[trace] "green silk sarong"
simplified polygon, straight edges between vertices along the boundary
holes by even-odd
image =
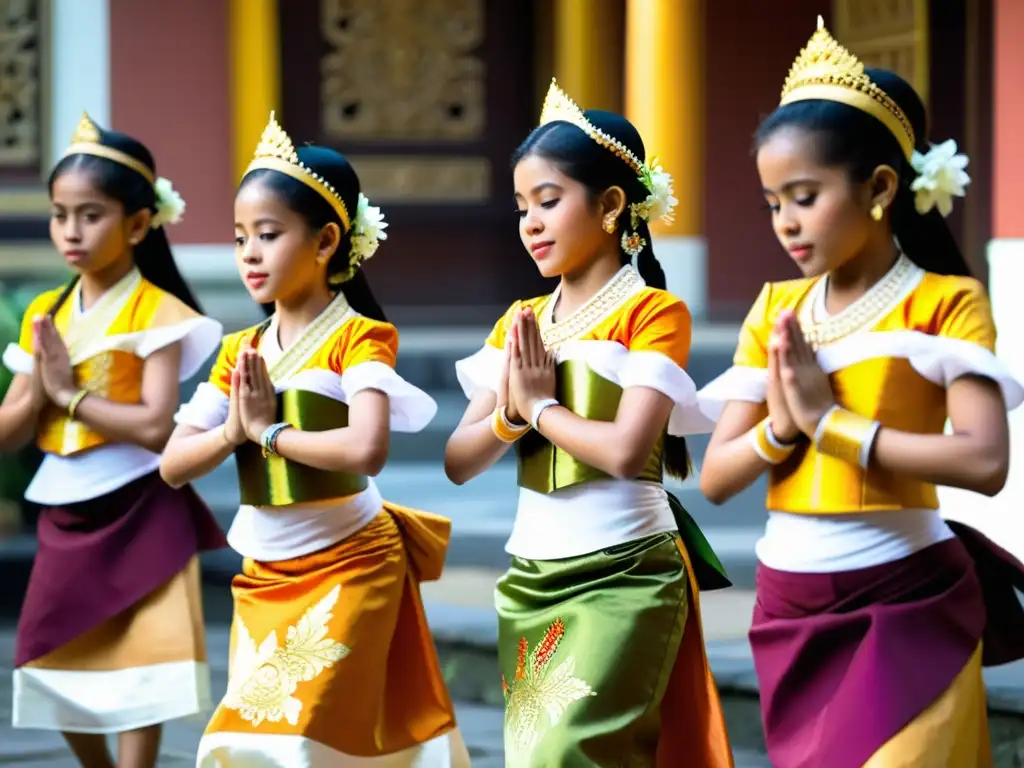
[[[662,709],[671,687],[684,689],[686,717],[704,732],[703,741],[716,743],[708,752],[699,744],[690,744],[687,753],[710,768],[731,765],[731,759],[705,757],[729,754],[716,692],[712,691],[714,702],[696,700],[691,676],[684,686],[677,675],[688,665],[679,663],[686,628],[694,630],[696,645],[689,647],[706,669],[698,615],[691,617],[692,587],[679,534],[665,532],[585,555],[554,561],[536,561],[512,556],[509,571],[497,582],[496,603],[499,620],[499,662],[506,702],[505,735],[506,765],[510,768],[573,768],[577,766],[625,766],[688,765],[686,761],[676,763],[677,749],[666,761],[663,726],[686,732],[683,722],[665,722]]]

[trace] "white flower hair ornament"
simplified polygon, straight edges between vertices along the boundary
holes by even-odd
[[[151,219],[150,226],[154,229],[170,224],[178,223],[182,218],[186,205],[184,200],[173,187],[171,182],[163,177],[158,177],[153,185],[156,199],[155,212]]]
[[[350,262],[353,267],[357,267],[363,262],[373,256],[378,249],[380,241],[387,239],[387,235],[384,231],[387,225],[379,207],[371,206],[367,198],[361,192],[358,198],[356,218],[353,227],[351,239]]]
[[[968,163],[968,156],[957,153],[956,140],[950,139],[940,144],[932,146],[925,155],[914,150],[910,163],[919,176],[912,181],[910,188],[915,192],[915,206],[918,213],[923,215],[929,212],[933,207],[937,207],[943,217],[948,216],[953,208],[953,197],[965,197],[965,187],[970,183],[970,178],[964,170]]]
[[[644,201],[630,205],[631,222],[633,229],[637,226],[638,220],[643,220],[649,223],[656,219],[660,219],[666,223],[672,223],[674,219],[673,211],[679,201],[674,196],[673,180],[671,174],[665,171],[654,157],[650,163],[643,166],[640,179],[649,192]]]
[[[387,239],[387,233],[383,231],[388,226],[379,207],[371,206],[367,198],[360,192],[358,199],[356,216],[352,225],[349,256],[349,270],[332,276],[330,283],[334,285],[340,284],[350,279],[364,262],[373,256],[379,247],[380,241]]]
[[[650,164],[643,164],[639,178],[649,193],[643,201],[629,204],[631,231],[624,231],[621,237],[620,246],[625,253],[635,260],[647,245],[647,241],[636,231],[639,221],[651,222],[657,218],[669,224],[674,221],[673,211],[678,202],[673,193],[672,178],[653,157]]]

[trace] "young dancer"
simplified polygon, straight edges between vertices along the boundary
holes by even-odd
[[[509,766],[556,767],[574,765],[726,766],[733,764],[715,686],[706,666],[697,589],[728,586],[722,568],[694,524],[662,484],[663,468],[683,479],[691,469],[683,436],[703,426],[692,382],[685,372],[691,341],[690,315],[685,304],[660,288],[665,279],[651,248],[648,222],[672,211],[671,178],[654,163],[646,164],[643,140],[626,118],[608,112],[580,109],[552,82],[539,124],[514,154],[515,196],[523,244],[544,276],[560,278],[554,294],[513,304],[477,354],[458,363],[457,373],[471,403],[446,448],[446,472],[455,483],[463,483],[487,469],[514,444],[519,470],[519,506],[507,550],[512,556],[510,568],[498,583],[499,657],[506,698],[505,747]]]
[[[757,131],[757,165],[775,233],[805,278],[765,285],[743,325],[733,368],[699,393],[709,406],[725,404],[702,466],[701,488],[716,503],[731,497],[768,471],[768,525],[758,545],[757,601],[751,634],[769,756],[777,768],[991,765],[981,666],[1024,657],[1024,617],[1011,585],[1024,586],[1023,566],[978,533],[940,517],[936,485],[949,485],[993,496],[1005,483],[1008,463],[1007,409],[1020,405],[1024,392],[993,353],[995,331],[986,292],[970,273],[943,218],[968,180],[954,143],[928,146],[924,105],[910,86],[891,71],[866,68],[829,35],[820,25],[788,74],[779,107]]]
[[[361,267],[385,236],[383,218],[361,193],[358,176],[343,155],[324,147],[304,146],[297,150],[272,115],[235,199],[236,258],[241,276],[255,301],[275,304],[273,316],[254,328],[225,337],[210,378],[176,417],[179,424],[163,457],[161,473],[174,486],[207,473],[234,453],[243,501],[227,539],[244,556],[243,571],[233,581],[235,607],[229,687],[200,742],[197,766],[281,765],[290,767],[355,765],[420,766],[435,768],[469,765],[423,610],[418,584],[440,576],[450,531],[449,520],[385,503],[371,478],[381,471],[388,455],[390,430],[420,431],[437,411],[432,399],[394,373],[399,334],[373,298]]]
[[[166,179],[156,177],[152,154],[134,138],[100,128],[84,115],[70,145],[50,176],[51,239],[76,275],[66,286],[38,295],[25,312],[19,343],[8,345],[2,361],[16,376],[0,407],[0,449],[13,451],[35,438],[45,457],[25,496],[44,507],[38,522],[38,548],[17,632],[13,709],[13,726],[60,730],[83,767],[113,767],[104,734],[119,734],[117,766],[147,768],[156,764],[162,722],[199,712],[210,699],[196,552],[225,546],[224,538],[204,504],[189,487],[172,489],[158,477],[159,455],[172,431],[180,381],[189,379],[217,348],[223,328],[203,315],[174,264],[163,226],[179,220],[185,205]]]

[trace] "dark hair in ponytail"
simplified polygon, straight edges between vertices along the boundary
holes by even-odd
[[[61,159],[50,174],[48,185],[51,195],[55,181],[66,173],[85,173],[101,193],[121,203],[127,217],[145,209],[156,212],[156,194],[153,184],[136,170],[110,159],[89,154],[71,154]],[[181,275],[174,260],[164,227],[150,228],[142,241],[132,249],[135,265],[143,277],[154,285],[171,294],[196,311],[201,312],[200,305]],[[100,131],[100,144],[123,152],[146,166],[155,175],[155,165],[151,152],[140,142],[120,132]],[[50,313],[54,315],[68,298],[78,280],[77,275],[65,288]]]
[[[893,233],[902,251],[921,268],[938,274],[970,276],[970,269],[941,213],[935,208],[923,215],[916,212],[915,193],[909,188],[917,175],[894,136],[882,122],[865,112],[842,103],[824,100],[806,100],[783,105],[767,116],[755,133],[755,150],[780,129],[794,127],[815,134],[821,164],[827,167],[844,167],[855,184],[867,181],[879,165],[889,165],[899,175],[899,188],[892,206]],[[902,110],[912,126],[919,151],[927,152],[927,119],[924,105],[912,87],[895,73],[883,69],[869,68],[864,71]]]
[[[328,277],[348,271],[352,232],[351,226],[347,233],[335,209],[319,192],[300,181],[277,171],[257,168],[244,176],[238,189],[258,181],[279,196],[288,208],[303,217],[312,232],[318,232],[332,222],[342,230],[342,237],[328,264]],[[360,183],[357,174],[344,156],[334,150],[308,145],[297,150],[300,161],[327,180],[340,195],[353,224],[358,205]],[[375,298],[363,271],[358,268],[353,276],[338,286],[351,307],[361,315],[387,323],[385,313]],[[274,311],[265,306],[265,310]]]
[[[622,159],[593,140],[577,126],[561,121],[554,121],[535,128],[512,155],[513,168],[527,156],[538,156],[550,161],[563,173],[586,187],[594,201],[610,187],[620,186],[626,194],[627,204],[619,217],[617,231],[635,231],[647,242],[637,259],[637,269],[647,285],[664,290],[667,284],[664,273],[653,251],[651,234],[647,222],[640,220],[635,230],[631,225],[629,204],[642,202],[650,193],[635,171]],[[601,110],[586,110],[584,114],[593,126],[618,140],[643,162],[646,158],[643,141],[635,127],[621,115]],[[665,447],[665,471],[674,477],[684,479],[690,474],[692,467],[685,438],[667,435]],[[623,251],[621,257],[623,265],[630,262],[629,256]]]

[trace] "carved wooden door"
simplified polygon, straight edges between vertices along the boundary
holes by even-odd
[[[386,243],[366,267],[371,283],[390,313],[412,320],[488,322],[513,299],[546,290],[519,241],[508,158],[535,123],[532,4],[481,0],[281,0],[283,121],[296,142],[311,141],[335,147],[351,158],[371,202],[381,205],[390,224]]]

